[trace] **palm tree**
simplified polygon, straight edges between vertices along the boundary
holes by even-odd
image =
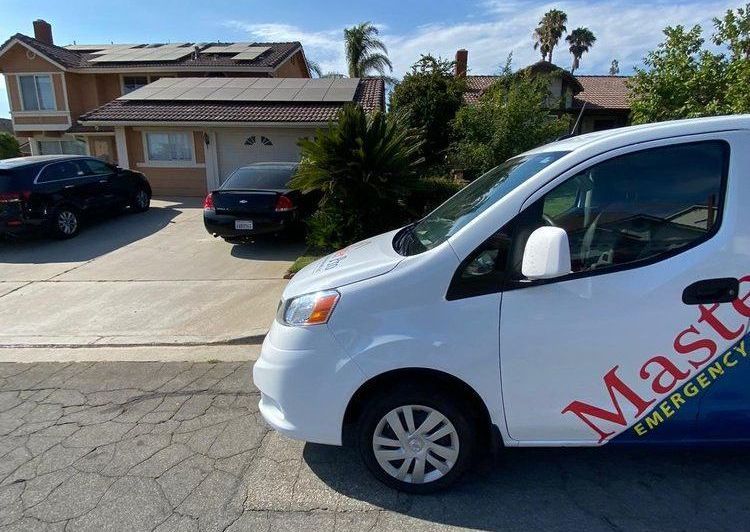
[[[393,67],[387,55],[387,49],[384,43],[378,38],[379,30],[369,22],[364,22],[344,30],[345,49],[349,76],[353,78],[364,77],[376,72],[382,76],[386,75],[386,68],[392,73]]]
[[[542,60],[547,60],[552,63],[553,50],[562,36],[567,30],[566,26],[567,20],[567,14],[560,10],[553,9],[545,13],[534,33],[534,37],[535,41],[534,48],[540,50],[542,54]]]
[[[575,29],[566,37],[566,40],[569,44],[569,50],[573,57],[573,61],[571,71],[572,72],[579,68],[581,58],[584,53],[588,52],[595,42],[596,38],[591,30],[585,27],[580,27]]]
[[[323,77],[323,72],[321,67],[319,63],[315,61],[311,60],[307,60],[307,65],[311,75],[311,77],[316,77],[320,78]]]

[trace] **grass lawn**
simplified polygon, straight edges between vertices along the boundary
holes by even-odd
[[[311,263],[327,254],[324,252],[310,253],[310,250],[307,250],[304,254],[297,258],[296,260],[289,269],[286,277],[289,278],[306,266]]]

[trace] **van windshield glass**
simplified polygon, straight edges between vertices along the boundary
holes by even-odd
[[[484,211],[532,176],[569,152],[546,152],[513,158],[485,173],[460,191],[420,221],[399,232],[394,239],[394,249],[402,255],[414,255],[433,248],[441,244]]]

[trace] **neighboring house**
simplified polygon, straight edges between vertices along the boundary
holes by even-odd
[[[546,61],[540,61],[524,69],[536,74],[549,74],[552,80],[550,88],[551,98],[560,103],[560,112],[570,114],[573,122],[579,121],[575,134],[626,126],[629,122],[630,110],[628,102],[627,76],[585,75],[575,76],[568,71]],[[456,55],[455,71],[457,76],[465,75],[467,82],[467,89],[464,95],[465,102],[469,104],[476,103],[484,92],[499,77],[491,75],[466,75],[468,54],[467,50],[459,50]]]
[[[204,147],[212,135],[200,122],[190,121],[190,127],[178,126],[167,116],[148,115],[148,128],[115,127],[115,120],[102,120],[98,123],[82,123],[79,119],[84,115],[160,79],[178,77],[204,81],[208,78],[309,78],[310,74],[300,42],[274,43],[214,43],[54,45],[50,23],[37,19],[34,23],[34,38],[17,33],[0,46],[0,70],[5,76],[13,128],[17,137],[28,138],[31,154],[70,153],[86,153],[144,172],[152,182],[157,194],[203,194],[207,187],[219,180],[206,165]],[[286,125],[280,126],[271,119],[272,136],[267,129],[256,132],[253,125],[243,121],[243,134],[271,139],[278,133],[287,132]],[[298,153],[285,152],[283,158],[298,158]],[[249,159],[236,154],[236,161]],[[168,102],[180,95],[173,92]],[[175,105],[185,105],[186,101],[178,100]],[[248,149],[241,144],[236,150]],[[210,115],[203,122],[212,122]],[[139,158],[140,151],[148,154]],[[264,104],[273,107],[277,102]]]

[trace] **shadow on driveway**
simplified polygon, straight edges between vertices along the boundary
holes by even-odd
[[[33,264],[83,262],[93,259],[156,233],[168,225],[180,213],[179,204],[162,207],[152,206],[146,213],[132,213],[126,212],[120,215],[94,218],[82,228],[80,234],[71,240],[55,240],[43,235],[25,238],[0,240],[0,263]]]
[[[306,443],[303,456],[310,467],[322,481],[336,492],[408,516],[442,524],[480,529],[545,530],[738,530],[750,527],[750,505],[747,498],[747,480],[750,476],[750,454],[747,449],[729,449],[599,448],[516,449],[503,452],[497,462],[480,465],[452,489],[429,496],[412,496],[389,489],[373,479],[352,450]]]
[[[282,236],[276,237],[272,235],[268,236],[258,237],[255,241],[243,244],[236,244],[231,246],[231,255],[236,258],[255,261],[295,261],[304,251],[306,247],[302,238],[293,238]]]

